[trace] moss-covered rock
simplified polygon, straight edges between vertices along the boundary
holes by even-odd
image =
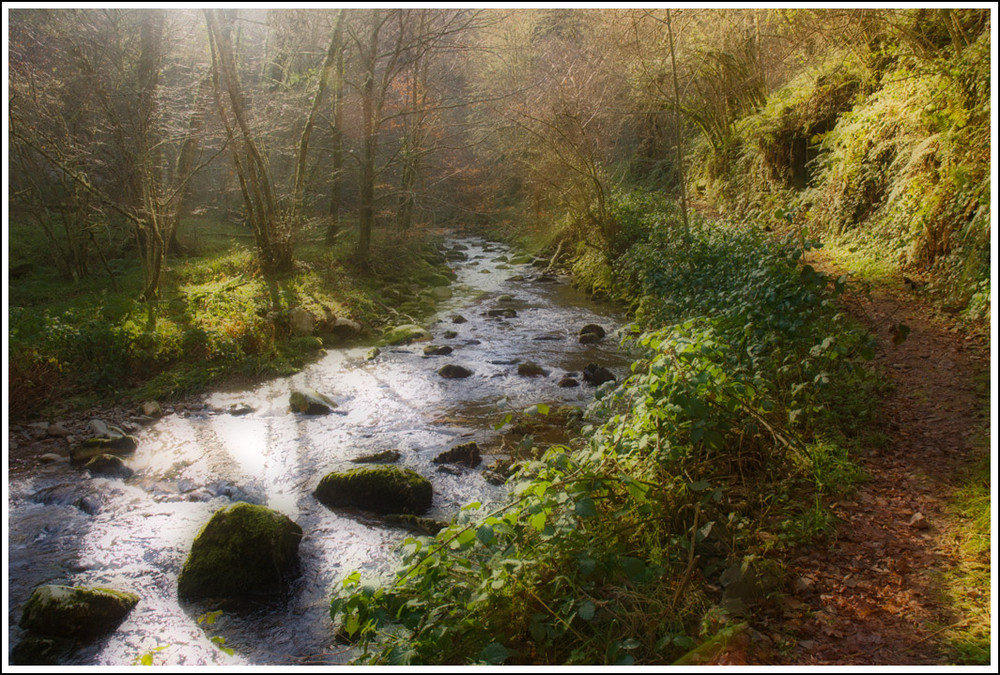
[[[178,595],[183,598],[218,597],[245,597],[275,595],[284,591],[286,576],[291,573],[297,560],[299,544],[303,533],[301,527],[283,514],[262,506],[239,502],[216,512],[195,538],[190,553],[178,579]]]
[[[376,453],[360,456],[351,460],[352,463],[390,464],[398,462],[401,456],[399,450],[391,449]]]
[[[405,324],[388,331],[384,337],[385,344],[394,345],[407,344],[411,342],[427,341],[431,340],[431,335],[426,329],[414,324]]]
[[[327,507],[354,507],[381,513],[423,514],[431,507],[433,496],[430,481],[411,470],[388,466],[367,467],[344,472],[335,472],[324,476],[314,492],[314,496]]]
[[[311,415],[328,414],[338,405],[326,396],[310,389],[296,390],[291,393],[289,399],[289,406],[292,411]]]
[[[133,593],[103,588],[75,587],[56,585],[45,585],[36,588],[25,606],[19,624],[22,628],[44,636],[82,640],[91,639],[112,631],[120,624],[139,601],[139,596]]]

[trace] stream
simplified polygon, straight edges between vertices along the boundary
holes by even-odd
[[[508,410],[520,410],[537,403],[586,406],[593,398],[594,387],[583,384],[580,374],[589,362],[605,366],[622,379],[630,362],[618,343],[623,315],[561,281],[539,280],[536,267],[506,264],[509,249],[476,238],[449,241],[468,258],[452,264],[457,274],[452,297],[437,304],[437,314],[426,323],[436,344],[455,348],[448,356],[424,356],[425,342],[382,348],[378,358],[365,360],[371,346],[333,348],[298,374],[249,389],[206,394],[203,407],[176,411],[137,432],[138,450],[125,460],[136,473],[126,480],[96,476],[62,461],[10,472],[8,490],[8,597],[9,647],[15,646],[24,634],[17,624],[32,589],[41,584],[103,586],[136,592],[142,600],[115,632],[74,652],[64,665],[123,666],[152,651],[155,664],[193,666],[342,664],[352,656],[336,639],[328,608],[332,591],[355,569],[368,578],[389,577],[400,560],[395,547],[411,534],[359,512],[326,508],[311,495],[320,478],[328,472],[355,468],[352,458],[389,449],[401,451],[398,466],[416,471],[433,482],[434,504],[426,516],[447,521],[467,502],[497,503],[506,497],[506,488],[489,484],[480,473],[495,459],[501,433],[493,428]],[[299,570],[285,598],[267,603],[179,602],[176,579],[196,534],[216,510],[240,500],[266,505],[287,515],[303,528]],[[468,440],[477,441],[484,453],[483,465],[454,474],[442,472],[431,460],[442,451]],[[332,415],[310,416],[289,413],[289,392],[305,386],[327,395],[339,405]],[[577,333],[587,323],[601,324],[609,335],[596,344],[578,344]],[[474,372],[466,379],[444,379],[436,371],[451,362]],[[532,361],[549,371],[545,377],[518,376],[517,363]],[[485,314],[495,308],[514,309],[516,317],[490,317]],[[197,621],[204,613],[223,610],[211,627]],[[575,373],[580,387],[557,386],[566,373]],[[227,412],[232,404],[249,406],[254,411],[237,417]],[[210,640],[222,636],[231,656]],[[468,320],[454,324],[454,314]]]

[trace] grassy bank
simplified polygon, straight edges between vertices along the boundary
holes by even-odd
[[[830,523],[822,499],[860,477],[849,456],[866,431],[879,384],[861,364],[873,345],[837,307],[835,299],[843,284],[797,262],[813,243],[796,238],[774,243],[751,224],[720,227],[697,221],[685,232],[674,209],[652,195],[635,193],[616,196],[615,212],[631,243],[618,257],[578,254],[574,268],[579,284],[629,302],[636,318],[632,338],[646,356],[634,363],[631,376],[614,389],[600,388],[580,437],[522,465],[512,481],[511,502],[486,514],[480,505],[469,505],[437,538],[408,538],[406,564],[395,579],[381,585],[352,574],[332,603],[332,617],[360,649],[363,663],[673,663],[734,630],[762,606],[781,582],[781,553],[820,534]]]
[[[32,418],[107,402],[126,404],[148,399],[164,399],[198,392],[213,384],[254,382],[264,377],[294,373],[317,355],[324,345],[372,338],[388,325],[418,319],[433,308],[433,297],[420,291],[449,281],[449,271],[432,238],[424,232],[401,235],[377,232],[370,261],[361,266],[352,259],[353,241],[343,235],[332,248],[323,244],[320,228],[306,228],[298,238],[294,273],[270,279],[260,273],[249,233],[237,225],[200,219],[184,224],[182,242],[189,254],[167,259],[159,302],[137,302],[142,280],[138,260],[110,260],[110,275],[94,275],[73,283],[60,277],[55,269],[36,264],[10,288],[9,410],[12,418]],[[295,335],[289,317],[294,307],[310,312],[315,321],[313,335]],[[30,246],[30,236],[21,232],[18,241],[24,248]],[[356,326],[335,325],[338,319],[356,322]]]

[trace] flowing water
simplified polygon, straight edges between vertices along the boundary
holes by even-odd
[[[534,268],[503,263],[504,247],[473,239],[454,241],[469,259],[456,263],[452,298],[440,303],[430,329],[435,344],[455,347],[450,356],[423,356],[424,343],[384,348],[376,360],[365,360],[369,347],[334,349],[295,376],[272,381],[250,390],[207,395],[204,408],[171,414],[139,432],[138,452],[127,460],[135,475],[127,480],[91,476],[84,470],[63,463],[12,473],[9,481],[8,610],[10,645],[23,636],[16,622],[33,587],[45,583],[112,587],[136,592],[142,599],[116,632],[73,653],[66,664],[125,665],[155,649],[154,663],[176,665],[279,665],[343,663],[351,655],[336,641],[328,610],[332,590],[354,569],[369,577],[389,576],[399,560],[395,548],[408,533],[358,512],[330,510],[316,501],[311,492],[325,473],[357,467],[350,459],[391,448],[401,451],[399,466],[419,472],[434,484],[434,504],[428,516],[447,521],[468,502],[494,503],[505,498],[505,488],[488,484],[478,469],[464,469],[457,475],[440,472],[432,460],[441,451],[467,440],[477,440],[486,455],[499,444],[495,425],[508,409],[519,410],[537,403],[585,405],[593,398],[593,387],[561,388],[556,384],[566,373],[579,373],[591,361],[608,367],[621,378],[628,369],[615,332],[623,317],[567,285],[533,280]],[[216,510],[239,500],[270,506],[301,525],[300,570],[283,599],[253,605],[178,602],[175,581],[197,532]],[[326,417],[289,413],[288,393],[303,386],[327,394],[339,407]],[[609,336],[597,344],[579,345],[576,333],[587,322],[606,327]],[[451,362],[474,371],[467,379],[443,379],[436,369]],[[517,363],[535,361],[549,372],[546,377],[519,377]],[[221,608],[222,614],[212,626],[198,623],[198,616]],[[227,414],[231,404],[248,404],[254,411],[241,417]],[[516,317],[486,317],[488,309],[515,309]],[[209,639],[220,635],[235,653],[228,656]],[[456,313],[468,321],[453,323]]]

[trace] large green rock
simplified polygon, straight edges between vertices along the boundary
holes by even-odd
[[[285,578],[291,571],[297,559],[299,543],[303,535],[302,528],[282,513],[258,505],[239,502],[216,512],[195,538],[190,553],[178,579],[178,595],[183,598],[220,597],[249,597],[281,594],[285,587]]]
[[[25,629],[41,635],[82,640],[91,639],[112,631],[120,624],[139,601],[139,596],[133,593],[103,588],[75,587],[56,585],[45,585],[35,588],[25,607],[19,625]]]
[[[391,345],[407,344],[411,342],[431,340],[431,335],[426,329],[414,324],[404,324],[393,329],[387,332],[384,337],[385,343]]]
[[[432,504],[432,487],[429,481],[413,471],[390,466],[378,466],[369,468],[361,468],[345,472],[335,472],[324,476],[315,490],[314,495],[319,501],[330,507],[353,507],[383,513],[423,514]]]

